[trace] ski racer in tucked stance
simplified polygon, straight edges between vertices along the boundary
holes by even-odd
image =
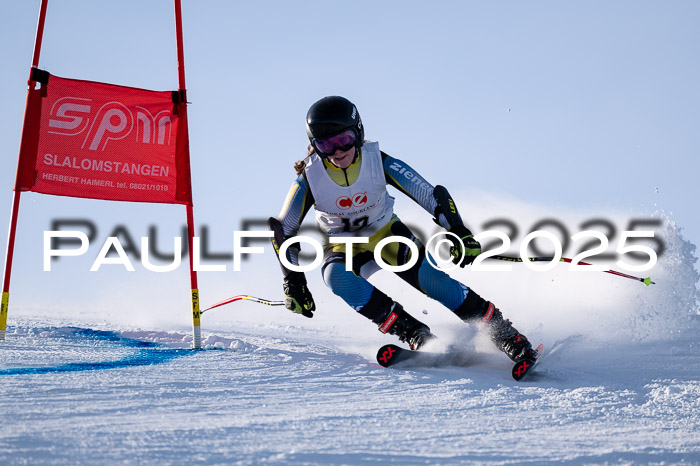
[[[379,150],[378,142],[364,141],[364,130],[358,110],[349,100],[337,95],[321,99],[312,105],[307,113],[306,126],[310,143],[308,156],[294,165],[298,176],[291,188],[278,219],[270,218],[269,225],[274,234],[272,241],[277,254],[282,241],[296,235],[307,212],[314,206],[318,227],[328,236],[328,244],[324,245],[322,272],[326,285],[352,308],[376,324],[381,332],[395,335],[415,351],[433,337],[428,326],[414,318],[397,302],[375,287],[365,278],[378,269],[374,256],[374,248],[380,240],[389,236],[403,236],[416,244],[419,256],[415,266],[396,274],[416,289],[439,302],[467,323],[483,322],[493,342],[514,361],[536,358],[537,354],[526,337],[519,333],[494,305],[480,296],[473,290],[431,265],[426,257],[425,247],[393,211],[394,198],[388,194],[386,184],[391,185],[415,201],[433,216],[437,224],[457,236],[447,235],[454,245],[451,251],[453,261],[463,267],[481,253],[481,246],[465,226],[450,195],[444,187],[431,185],[406,163]],[[303,272],[292,271],[283,266],[285,306],[293,312],[312,318],[315,306]],[[392,242],[382,248],[381,257],[388,265],[399,266],[410,263],[411,249],[401,242]],[[346,245],[333,239],[348,236],[369,237],[369,243],[352,243],[352,270],[346,270]],[[299,242],[286,249],[286,258],[290,264],[298,265]]]

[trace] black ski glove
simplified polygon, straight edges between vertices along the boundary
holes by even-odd
[[[453,235],[448,235],[448,237],[453,244],[450,251],[452,262],[463,268],[467,265],[472,263],[479,254],[481,254],[481,246],[479,242],[475,240],[473,235],[469,229],[462,225],[458,225],[451,228],[449,231],[459,237],[459,241]]]
[[[306,284],[305,280],[291,280],[285,279],[283,290],[285,297],[285,307],[291,311],[309,318],[312,318],[315,310],[315,304],[312,296]]]

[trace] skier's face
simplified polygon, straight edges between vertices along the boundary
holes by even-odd
[[[328,160],[334,165],[339,168],[348,168],[352,163],[354,159],[355,155],[356,147],[352,146],[348,151],[342,151],[338,148],[332,156],[328,156]]]

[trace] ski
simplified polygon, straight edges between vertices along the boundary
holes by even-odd
[[[376,359],[379,364],[384,367],[389,367],[399,365],[410,367],[434,367],[450,365],[467,365],[469,355],[455,348],[444,352],[414,351],[397,346],[393,344],[388,344],[381,347],[377,352]]]
[[[381,347],[378,351],[376,357],[377,363],[384,367],[403,366],[409,367],[413,366],[424,367],[451,365],[465,365],[457,353],[450,352],[444,353],[440,353],[421,351],[414,351],[403,348],[393,344],[388,344]],[[516,362],[513,367],[511,373],[513,378],[517,381],[521,381],[531,374],[539,362],[543,354],[544,345],[540,344],[536,349],[538,355],[536,359],[526,359]]]
[[[512,369],[512,377],[517,381],[521,381],[525,379],[532,372],[539,362],[543,354],[543,344],[541,344],[536,348],[537,356],[535,359],[524,359],[519,361],[515,363]]]
[[[379,364],[384,367],[389,367],[412,358],[414,357],[413,352],[392,344],[388,344],[383,346],[378,350],[376,358]]]

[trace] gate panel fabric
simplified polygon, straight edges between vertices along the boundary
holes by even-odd
[[[179,94],[168,91],[159,92],[95,82],[62,78],[46,74],[47,80],[40,89],[30,90],[20,152],[19,170],[15,189],[55,195],[109,200],[164,203],[191,204],[188,143],[186,121],[184,108],[185,102],[180,102]]]

